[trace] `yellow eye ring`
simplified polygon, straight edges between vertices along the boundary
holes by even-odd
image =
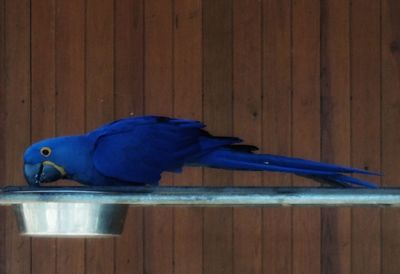
[[[49,157],[50,156],[52,151],[51,150],[49,147],[44,147],[40,149],[40,151],[41,155],[45,157]]]

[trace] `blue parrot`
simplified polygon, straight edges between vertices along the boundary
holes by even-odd
[[[110,185],[157,185],[163,172],[180,172],[184,166],[199,166],[234,170],[285,172],[343,187],[359,186],[372,188],[376,185],[345,175],[354,173],[372,175],[379,174],[364,170],[308,160],[267,154],[256,154],[257,147],[249,145],[240,144],[242,140],[235,137],[225,137],[213,136],[204,129],[205,125],[197,121],[157,116],[144,116],[116,120],[84,135],[59,137],[44,140],[34,144],[27,149],[24,154],[24,175],[29,185],[36,185],[51,182],[64,178],[73,180],[85,185],[103,186]]]

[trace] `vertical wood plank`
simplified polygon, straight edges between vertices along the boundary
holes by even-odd
[[[31,138],[32,142],[36,142],[41,139],[52,137],[55,135],[56,100],[55,95],[55,0],[50,0],[42,1],[32,0],[31,3],[31,99],[31,119],[32,123],[31,130]],[[56,273],[56,239],[46,239],[32,238],[32,268],[31,273]]]
[[[21,171],[22,157],[24,150],[30,145],[30,32],[30,5],[29,1],[21,0],[17,1],[6,1],[5,6],[5,65],[5,109],[6,113],[5,130],[5,139],[8,141],[5,149],[5,159],[6,163],[5,176],[5,182],[11,182],[14,184],[26,184]],[[30,273],[31,266],[30,251],[30,242],[29,238],[20,236],[15,221],[14,213],[8,210],[4,221],[6,228],[6,239],[5,243],[6,253],[5,266],[6,268],[5,273],[22,274]]]
[[[144,36],[144,5],[143,0],[116,0],[115,7],[115,98],[115,110],[116,116],[120,118],[132,115],[143,115],[144,91],[143,73],[144,63]]]
[[[114,83],[113,74],[113,60],[114,23],[113,11],[114,9],[113,0],[93,1],[95,0],[86,0],[86,92],[86,130],[89,131],[103,124],[112,120],[114,111],[113,106],[113,87]]]
[[[176,0],[174,14],[174,116],[200,120],[202,119],[202,5],[200,0]],[[176,208],[174,211],[174,273],[177,274],[198,274],[202,273],[203,251],[202,247],[203,237],[203,210],[200,208]],[[202,185],[202,170],[199,168],[185,168],[184,172],[174,177],[174,184],[179,186],[196,185]]]
[[[203,5],[203,84],[204,89],[203,94],[203,105],[204,121],[213,135],[232,135],[233,122],[232,103],[232,56],[233,52],[232,45],[232,11],[233,13],[232,1],[226,0],[222,1],[204,0]],[[203,252],[204,264],[203,269],[204,273],[216,273],[220,274],[233,272],[232,266],[233,248],[232,241],[232,209],[220,209],[208,208],[204,210],[204,235]],[[220,186],[232,184],[232,172],[224,170],[205,169],[204,174],[204,181],[206,185]]]
[[[85,48],[85,5],[83,1],[77,0],[65,1],[61,0],[57,0],[56,5],[56,108],[56,132],[58,136],[81,134],[85,131],[85,64],[84,58]],[[81,274],[85,273],[85,257],[84,240],[80,239],[57,239],[57,274],[63,274],[72,273]]]
[[[114,19],[113,15],[114,9],[114,4],[113,0],[96,1],[94,0],[87,0],[86,5],[86,130],[91,130],[105,123],[113,120],[114,116],[114,104],[113,100],[114,94],[114,80],[113,76],[114,72],[113,68],[114,58]],[[86,264],[85,273],[113,273],[114,269],[114,239],[88,239],[86,242]]]
[[[350,24],[349,20],[350,6],[348,0],[332,1],[327,0],[321,2],[321,67],[321,157],[323,161],[345,165],[350,165],[350,39]],[[321,253],[322,273],[351,273],[351,209],[339,208],[323,208],[322,213],[322,232]]]
[[[0,0],[0,130],[0,151],[0,155],[4,155],[0,159],[0,169],[4,171],[6,168],[6,161],[5,157],[6,147],[6,136],[5,132],[6,126],[6,78],[5,55],[5,15],[5,0]],[[6,273],[6,230],[5,221],[4,221],[0,223],[0,273]],[[0,211],[0,220],[6,220],[6,208],[1,206]],[[6,181],[5,171],[0,174],[0,186],[4,185]]]
[[[399,187],[400,172],[397,164],[400,156],[400,134],[398,124],[400,120],[400,98],[399,94],[400,86],[400,80],[399,76],[400,70],[400,57],[399,53],[400,47],[400,20],[398,13],[400,10],[400,2],[391,0],[382,1],[381,21],[382,38],[381,43],[382,55],[382,132],[381,140],[382,148],[382,172],[384,175],[382,178],[382,184],[386,187]],[[398,273],[399,265],[398,259],[400,255],[400,211],[392,209],[382,209],[382,273],[389,274]]]
[[[353,0],[351,8],[351,81],[352,88],[351,115],[351,138],[352,164],[356,167],[379,171],[380,167],[380,0],[367,1]],[[364,209],[360,208],[352,210],[352,274],[380,273],[381,268],[380,227],[380,209]]]
[[[261,2],[257,0],[235,0],[233,4],[233,109],[234,113],[233,134],[243,139],[247,143],[259,146],[261,143],[261,120],[262,116],[261,83]],[[241,274],[242,273],[261,273],[262,267],[261,256],[262,234],[261,208],[244,208],[233,210],[233,273]],[[233,181],[235,186],[261,186],[262,172],[242,172],[238,171],[234,172]]]
[[[293,99],[292,103],[293,119],[292,140],[293,156],[317,160],[319,159],[320,149],[320,94],[319,90],[320,86],[319,80],[320,74],[320,8],[319,1],[315,0],[299,0],[293,2],[293,26],[293,57],[292,61],[293,79]],[[316,208],[310,209],[295,208],[293,212],[293,268],[292,272],[295,274],[305,273],[309,274],[314,273],[320,273],[320,210]],[[304,185],[311,185],[311,181],[297,177],[293,178],[295,186]]]
[[[144,66],[143,47],[144,42],[143,35],[143,23],[144,17],[143,0],[131,0],[127,1],[117,0],[115,4],[115,103],[115,112],[116,118],[126,117],[130,115],[138,115],[143,114],[144,101],[143,64]],[[143,273],[143,209],[130,207],[128,212],[124,231],[122,235],[116,239],[115,268],[115,274],[138,274]]]
[[[173,29],[172,25],[173,17],[173,1],[162,1],[150,0],[145,2],[145,109],[145,113],[150,114],[171,115],[173,110]],[[146,208],[144,222],[144,241],[145,245],[144,252],[144,273],[164,273],[168,274],[173,273],[173,216],[171,208]],[[162,185],[172,185],[173,182],[171,174],[163,174],[163,178],[160,183]]]
[[[263,74],[263,140],[263,152],[281,155],[291,155],[291,149],[291,71],[291,0],[263,0],[263,7]],[[291,273],[292,266],[291,215],[291,209],[279,208],[274,209],[263,209],[263,259],[263,273],[271,273],[282,274]],[[263,181],[265,186],[282,186],[291,182],[291,176],[286,173],[263,173]]]
[[[71,0],[69,1],[57,0],[56,7],[56,78],[57,112],[57,135],[65,135],[82,134],[85,130],[85,121],[84,117],[85,113],[85,52],[85,2],[78,0]]]

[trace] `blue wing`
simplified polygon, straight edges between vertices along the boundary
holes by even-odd
[[[205,126],[199,122],[195,121],[152,116],[143,116],[145,117],[123,119],[104,126],[88,134],[89,137],[96,139],[96,144],[93,156],[94,164],[97,170],[105,176],[128,182],[153,183],[157,183],[163,171],[179,172],[187,159],[215,147],[240,141],[236,138],[224,138],[208,142],[198,142],[202,139],[207,139],[206,134],[202,129]]]

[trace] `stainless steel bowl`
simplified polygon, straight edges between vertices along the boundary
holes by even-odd
[[[13,206],[15,211],[19,228],[21,234],[26,235],[44,237],[42,236],[55,237],[98,237],[117,236],[122,233],[128,205],[110,204],[82,203],[66,203],[44,202],[38,203],[28,203],[18,204]]]
[[[121,235],[129,204],[117,204],[96,202],[98,196],[115,193],[115,190],[98,190],[79,187],[65,187],[43,188],[19,187],[12,187],[3,190],[3,194],[21,198],[32,195],[35,199],[32,201],[26,201],[12,204],[16,215],[20,233],[24,235],[42,237],[103,237],[116,236]],[[93,198],[93,202],[74,202],[62,201],[53,197],[56,195],[62,195],[62,197],[69,197],[82,194],[87,195]]]

